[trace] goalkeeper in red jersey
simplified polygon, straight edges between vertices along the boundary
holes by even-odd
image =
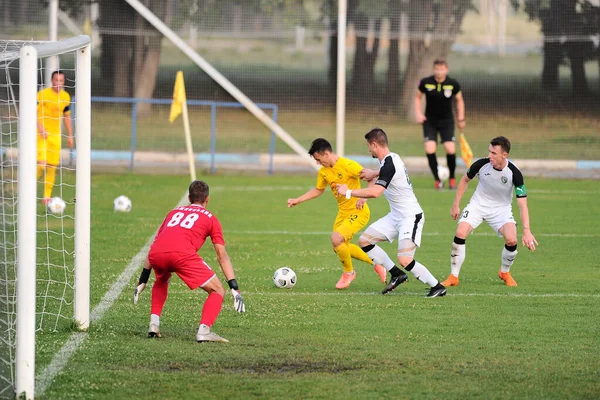
[[[160,317],[168,292],[168,284],[173,272],[177,274],[191,290],[200,287],[209,294],[204,304],[200,324],[196,338],[196,342],[229,342],[213,332],[211,328],[221,310],[225,291],[215,273],[197,253],[210,235],[218,261],[225,276],[234,299],[234,306],[237,312],[245,312],[245,305],[239,290],[230,259],[225,247],[221,225],[216,216],[206,209],[209,199],[209,187],[205,182],[197,180],[190,184],[188,197],[190,205],[177,207],[168,213],[158,231],[151,247],[134,295],[134,303],[137,303],[138,297],[147,284],[151,269],[155,271],[156,280],[152,288],[151,318],[147,337],[160,337]]]

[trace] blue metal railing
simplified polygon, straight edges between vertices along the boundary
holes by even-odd
[[[112,97],[91,96],[91,102],[114,103],[125,103],[132,104],[131,117],[131,140],[130,169],[134,169],[134,160],[137,142],[137,103],[144,103],[170,105],[173,99],[158,99],[136,98]],[[241,103],[233,102],[226,102],[203,100],[191,100],[187,99],[187,106],[202,106],[211,108],[211,134],[210,157],[210,169],[213,174],[216,170],[215,160],[216,150],[216,139],[217,135],[216,128],[217,107],[232,108],[245,108]],[[276,140],[275,133],[271,131],[271,138],[269,150],[269,174],[273,174],[273,160]],[[255,104],[263,110],[272,110],[272,120],[277,122],[278,114],[278,108],[277,104],[260,103]]]

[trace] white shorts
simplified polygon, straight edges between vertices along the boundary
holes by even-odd
[[[500,236],[502,236],[499,230],[507,223],[511,223],[516,224],[513,216],[511,206],[493,209],[483,207],[475,203],[469,203],[463,210],[458,223],[467,222],[474,230],[484,221]]]
[[[404,239],[411,240],[416,246],[420,247],[422,232],[424,224],[424,214],[421,213],[409,218],[398,219],[397,217],[393,217],[389,214],[372,223],[363,233],[372,237],[391,242],[395,239],[398,239],[399,244]]]

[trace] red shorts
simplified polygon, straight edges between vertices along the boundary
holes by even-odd
[[[166,253],[150,253],[148,256],[149,261],[155,273],[157,280],[166,281],[170,279],[174,271],[191,290],[204,286],[210,280],[216,276],[214,272],[198,254],[191,254],[175,252],[170,252]]]

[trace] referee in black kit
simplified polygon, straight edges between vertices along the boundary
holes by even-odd
[[[421,79],[415,98],[415,110],[417,122],[423,125],[424,139],[424,146],[430,168],[434,176],[436,189],[443,189],[443,184],[438,177],[436,152],[437,142],[437,133],[439,133],[446,152],[447,163],[450,174],[449,189],[456,189],[456,181],[454,176],[456,165],[455,127],[452,107],[453,99],[456,98],[457,114],[457,126],[462,130],[465,126],[465,106],[459,82],[447,76],[449,69],[446,60],[434,60],[434,75]],[[424,116],[421,110],[421,100],[424,93],[426,98],[426,108]]]

